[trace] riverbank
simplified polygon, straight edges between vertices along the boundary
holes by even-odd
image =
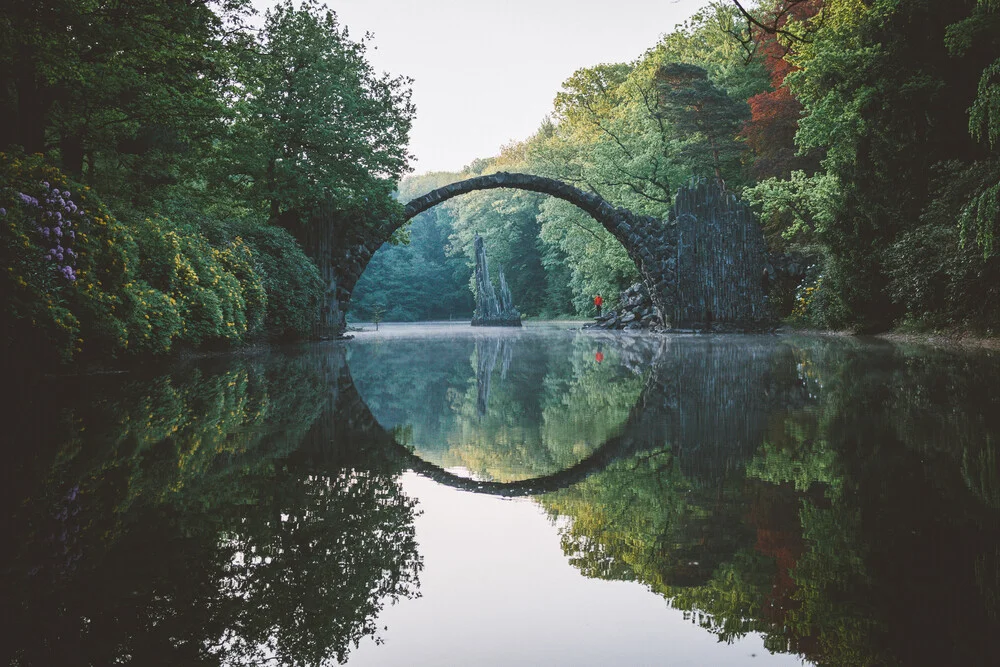
[[[283,340],[310,336],[320,308],[324,286],[316,268],[289,232],[254,216],[190,212],[177,219],[139,213],[125,206],[115,213],[89,187],[71,180],[39,156],[0,153],[0,226],[0,292],[5,296],[0,311],[0,361],[7,367],[58,372],[78,363],[107,365],[129,359],[140,364],[151,358],[168,358],[178,353],[237,349],[261,340]]]

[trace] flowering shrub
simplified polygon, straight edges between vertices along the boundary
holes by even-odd
[[[43,166],[38,158],[18,159],[0,155],[0,209],[0,291],[4,296],[3,310],[0,314],[0,352],[5,360],[39,358],[51,364],[70,359],[80,346],[80,320],[71,305],[77,273],[76,227],[82,216],[67,205],[56,170]],[[16,178],[21,173],[29,174],[29,178]]]
[[[71,360],[81,353],[93,357],[167,353],[179,344],[193,348],[210,344],[236,344],[268,330],[266,319],[271,312],[263,267],[280,265],[289,259],[301,265],[281,267],[284,272],[303,274],[305,284],[315,288],[309,278],[317,271],[288,237],[297,255],[280,246],[280,257],[257,257],[261,253],[238,234],[213,239],[213,244],[199,228],[156,217],[130,222],[118,221],[88,189],[72,183],[38,156],[25,157],[0,154],[0,281],[5,298],[0,315],[0,350],[6,363],[19,362],[35,369]],[[304,299],[302,319],[310,322],[296,328],[307,334],[318,300]],[[283,330],[289,326],[285,321],[277,323]]]
[[[265,333],[272,338],[304,337],[310,335],[317,318],[325,287],[316,267],[306,256],[291,234],[282,228],[253,221],[240,219],[232,221],[205,220],[201,228],[215,246],[222,246],[229,239],[245,247],[247,267],[252,267],[255,274],[261,276],[263,288],[266,293],[266,309],[263,315]],[[254,309],[248,305],[248,313]]]
[[[798,287],[795,293],[793,307],[788,319],[793,323],[811,327],[838,328],[849,326],[848,312],[841,299],[831,286],[838,284],[836,268],[827,263],[823,265],[813,265],[807,268],[806,277]]]
[[[212,246],[198,230],[160,217],[147,218],[135,226],[139,251],[138,275],[150,288],[168,296],[170,308],[175,308],[181,320],[181,326],[177,334],[179,340],[192,347],[215,342],[238,342],[261,331],[267,300],[261,278],[252,265],[252,250],[238,237],[220,247]]]
[[[796,291],[793,309],[790,316],[795,320],[804,322],[809,321],[811,315],[810,310],[817,293],[821,289],[823,282],[823,278],[821,274],[814,281],[802,283]]]
[[[27,207],[29,216],[33,210],[37,212],[36,228],[49,246],[45,256],[48,261],[53,262],[61,276],[72,282],[76,277],[73,267],[75,263],[76,254],[72,246],[75,240],[74,218],[83,218],[84,214],[70,198],[70,191],[51,186],[49,182],[41,182],[44,197],[41,202],[33,196],[19,192],[18,197],[23,206]]]

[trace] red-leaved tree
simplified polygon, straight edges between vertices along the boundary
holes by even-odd
[[[804,22],[818,15],[824,0],[783,0],[760,24],[765,27],[752,26],[757,44],[757,52],[762,55],[764,64],[770,74],[772,90],[751,97],[748,101],[751,111],[751,119],[745,123],[741,135],[754,152],[753,175],[759,180],[771,177],[787,178],[792,170],[800,169],[812,171],[818,168],[819,155],[796,156],[794,139],[803,107],[790,93],[784,85],[785,77],[796,68],[784,58],[795,44],[781,33],[789,20]]]

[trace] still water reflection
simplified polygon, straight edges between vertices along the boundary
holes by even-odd
[[[986,352],[957,352],[846,339],[795,337],[621,337],[535,326],[515,333],[426,326],[393,328],[352,341],[292,348],[251,358],[203,361],[156,372],[44,379],[5,403],[6,473],[2,491],[6,539],[0,593],[7,628],[3,665],[472,664],[996,664],[1000,659],[1000,356]]]

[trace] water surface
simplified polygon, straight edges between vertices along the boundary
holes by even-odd
[[[788,336],[634,336],[581,332],[563,324],[496,330],[444,325],[383,326],[347,342],[297,346],[242,358],[220,358],[101,376],[46,378],[21,389],[6,405],[8,463],[2,493],[8,540],[0,586],[8,632],[5,665],[207,664],[496,665],[997,664],[1000,623],[1000,360],[995,353],[945,350],[852,339]]]

